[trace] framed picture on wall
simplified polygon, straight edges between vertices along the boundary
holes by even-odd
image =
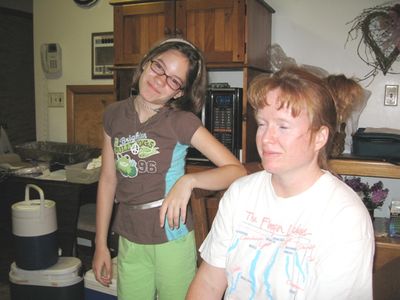
[[[98,33],[92,33],[92,79],[104,79],[113,77],[114,55],[114,37],[113,32],[102,32]]]

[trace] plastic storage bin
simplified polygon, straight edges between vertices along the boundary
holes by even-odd
[[[110,286],[106,287],[97,282],[94,276],[93,270],[87,271],[84,277],[85,296],[85,300],[117,300],[117,287],[116,289],[117,283],[117,260],[116,256],[113,260],[113,278]]]
[[[89,163],[89,161],[85,161],[87,162],[76,163],[78,164],[66,165],[65,167],[66,175],[66,179],[68,182],[77,183],[90,184],[98,181],[99,179],[100,171],[100,167],[92,169],[86,169],[86,168]]]
[[[48,269],[31,271],[18,268],[15,263],[12,263],[9,275],[10,285],[11,300],[56,300],[84,300],[84,286],[83,277],[80,276],[81,262],[78,258],[72,257],[60,257],[57,263]]]

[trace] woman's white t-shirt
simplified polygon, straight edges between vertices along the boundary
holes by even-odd
[[[374,251],[374,233],[370,216],[358,195],[349,187],[329,172],[325,172],[312,187],[300,194],[289,198],[281,198],[276,195],[271,184],[271,174],[263,171],[241,178],[232,184],[221,200],[218,212],[209,234],[200,249],[202,258],[211,265],[225,269],[228,283],[228,287],[225,293],[225,299],[270,299],[279,300],[294,299],[299,300],[358,299],[363,300],[372,299],[372,270]]]

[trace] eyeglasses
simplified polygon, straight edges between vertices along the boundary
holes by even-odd
[[[176,76],[170,76],[166,74],[164,69],[162,65],[157,61],[155,60],[151,60],[150,69],[158,75],[160,76],[165,75],[167,84],[171,89],[176,91],[182,89],[182,88],[183,82],[182,84],[181,79]]]

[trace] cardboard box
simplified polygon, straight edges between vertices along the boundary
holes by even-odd
[[[110,286],[106,287],[102,285],[98,282],[96,280],[92,269],[86,272],[84,278],[85,296],[85,300],[117,300],[117,259],[116,257],[112,259],[113,265],[113,278]]]
[[[65,167],[66,175],[66,179],[68,182],[77,183],[90,184],[98,181],[99,180],[100,172],[100,167],[92,169],[86,169],[90,161],[86,161],[86,162],[79,163],[71,165],[66,165]]]
[[[72,300],[84,300],[84,290],[83,277],[80,276],[81,262],[77,257],[59,257],[58,262],[50,268],[39,270],[30,271],[18,268],[15,263],[12,263],[9,275],[11,299],[16,300],[24,300],[28,299],[33,300]]]

